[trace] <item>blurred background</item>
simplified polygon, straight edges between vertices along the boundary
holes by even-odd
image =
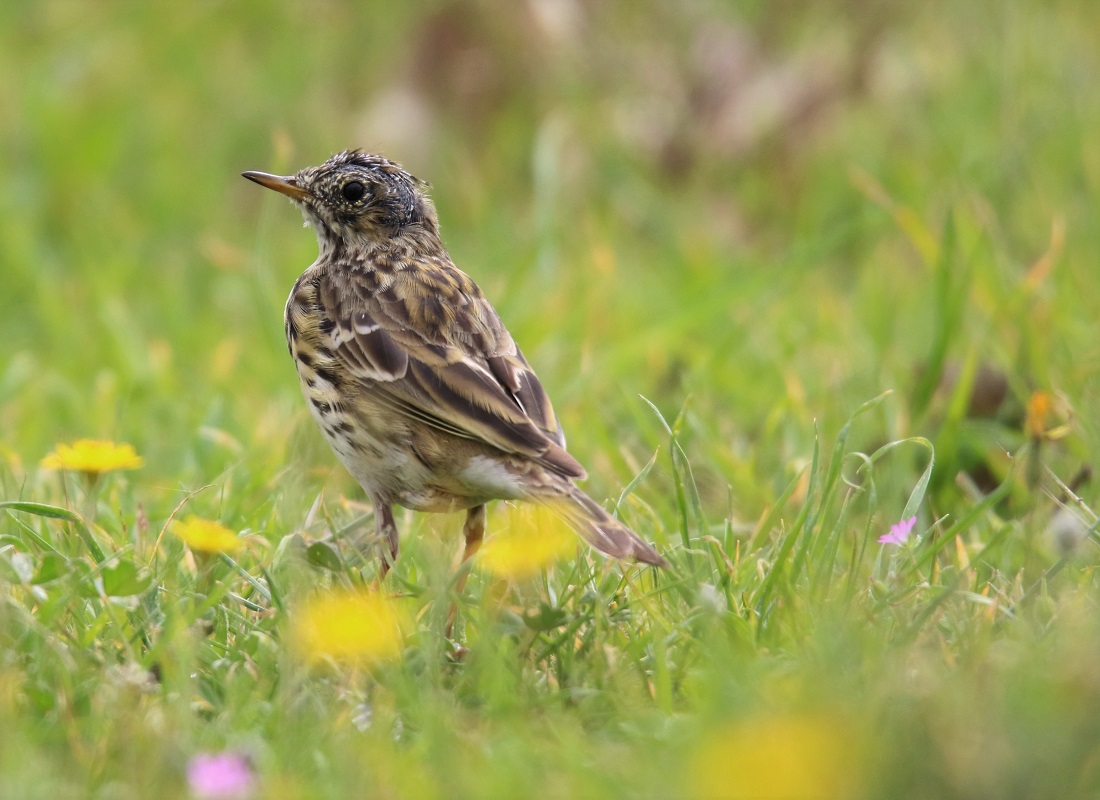
[[[1098,53],[1094,10],[1090,2],[712,2],[460,1],[416,4],[16,2],[0,7],[0,442],[12,467],[9,490],[56,442],[86,435],[133,442],[171,500],[182,490],[236,471],[266,494],[285,463],[352,493],[306,417],[282,338],[281,309],[294,278],[315,258],[315,242],[289,204],[238,177],[247,168],[287,174],[350,146],[380,151],[432,183],[446,241],[457,264],[483,286],[549,388],[598,497],[613,494],[645,464],[665,435],[645,396],[671,421],[679,415],[704,499],[716,512],[752,521],[810,455],[815,428],[833,432],[860,403],[889,388],[899,393],[869,427],[868,439],[935,433],[954,388],[988,385],[987,410],[1017,432],[1026,398],[1038,388],[1059,396],[1077,426],[1064,452],[1071,470],[1096,446],[1098,344],[1093,331],[1097,295]],[[655,472],[653,503],[667,486]]]

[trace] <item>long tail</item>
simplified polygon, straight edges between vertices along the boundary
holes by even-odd
[[[632,558],[653,566],[667,567],[668,563],[654,548],[623,524],[609,515],[601,506],[575,486],[568,495],[547,504],[595,549],[606,555],[617,558]]]

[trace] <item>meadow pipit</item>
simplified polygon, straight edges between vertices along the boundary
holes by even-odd
[[[586,476],[583,467],[566,451],[564,436],[542,385],[479,287],[453,264],[441,240],[436,212],[423,184],[391,160],[352,149],[288,177],[245,171],[244,177],[290,197],[317,233],[320,254],[294,285],[285,308],[285,331],[309,409],[337,456],[372,499],[380,542],[385,542],[381,571],[383,576],[398,555],[398,534],[391,508],[394,503],[419,511],[445,512],[466,509],[464,561],[476,552],[484,532],[486,502],[495,499],[535,501],[553,507],[591,546],[608,555],[658,565],[667,563],[657,552],[573,484]]]

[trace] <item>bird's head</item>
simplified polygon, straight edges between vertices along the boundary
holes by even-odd
[[[322,248],[339,242],[351,246],[358,244],[367,246],[383,244],[413,229],[435,233],[438,225],[434,208],[426,193],[427,185],[406,172],[401,166],[383,157],[358,150],[349,150],[335,155],[319,166],[304,168],[292,176],[283,177],[261,172],[243,172],[245,178],[290,197],[315,229]]]

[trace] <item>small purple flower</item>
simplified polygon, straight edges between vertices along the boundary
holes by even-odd
[[[916,516],[912,516],[891,526],[889,533],[883,535],[878,538],[878,543],[901,545],[905,543],[915,524],[916,520]]]
[[[188,782],[192,796],[206,800],[239,800],[249,796],[253,787],[254,777],[250,760],[241,754],[226,752],[213,754],[200,754],[192,758],[188,766]]]

